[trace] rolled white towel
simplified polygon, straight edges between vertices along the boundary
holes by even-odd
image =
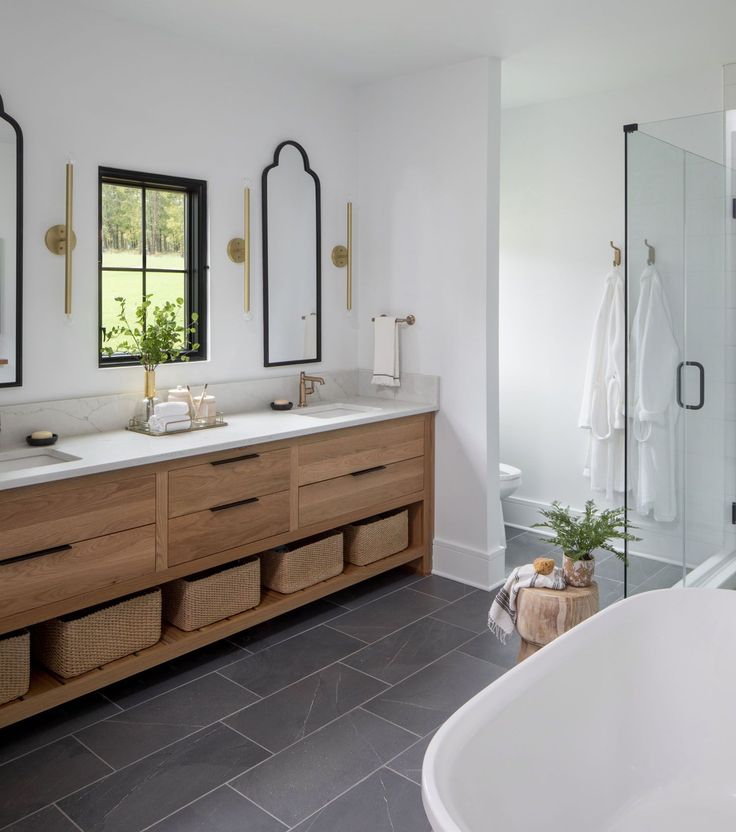
[[[154,407],[154,414],[158,417],[181,416],[189,413],[189,404],[185,401],[169,401],[157,403]]]
[[[160,433],[173,432],[187,430],[191,427],[191,420],[187,412],[174,415],[161,416],[154,413],[149,419],[148,424],[149,429],[155,433]]]

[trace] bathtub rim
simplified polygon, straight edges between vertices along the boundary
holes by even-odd
[[[443,787],[438,786],[442,772],[438,758],[440,754],[464,744],[475,732],[478,722],[467,718],[468,714],[481,707],[485,721],[491,719],[501,711],[521,692],[528,689],[545,676],[555,666],[576,651],[581,638],[596,638],[590,631],[609,627],[612,619],[623,615],[637,617],[641,608],[662,604],[665,599],[678,600],[683,592],[687,596],[695,596],[732,593],[732,591],[713,588],[694,588],[676,587],[651,591],[620,600],[570,630],[527,659],[520,665],[516,665],[465,703],[438,728],[425,753],[422,766],[421,789],[424,808],[434,832],[468,832],[456,824],[442,798]]]

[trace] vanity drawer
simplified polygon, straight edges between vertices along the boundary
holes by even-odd
[[[3,493],[0,499],[0,560],[133,528],[155,523],[155,475],[148,475],[117,480],[79,480],[47,486],[30,487]]]
[[[203,511],[170,519],[168,527],[168,566],[190,561],[288,531],[290,527],[290,491],[284,491],[269,495],[249,498],[229,504],[222,504]]]
[[[330,479],[380,465],[385,465],[422,456],[424,452],[424,417],[411,417],[394,421],[347,429],[326,439],[306,442],[299,447],[299,485],[305,485]]]
[[[244,449],[240,454],[169,473],[169,494],[168,517],[175,517],[196,512],[227,503],[232,503],[249,498],[288,490],[290,486],[290,465],[291,451],[287,449],[258,453]]]
[[[155,526],[149,525],[142,527],[34,552],[0,562],[0,618],[82,594],[155,572]]]
[[[424,463],[423,456],[384,466],[378,466],[321,482],[310,484],[299,488],[299,525],[302,527],[332,519],[351,512],[359,511],[403,495],[422,491],[424,484]]]

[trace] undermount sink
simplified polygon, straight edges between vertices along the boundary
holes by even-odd
[[[353,417],[372,412],[378,412],[381,408],[353,404],[339,403],[330,403],[325,405],[307,406],[306,408],[296,409],[290,412],[295,415],[325,420]]]
[[[0,474],[5,473],[48,466],[73,461],[77,461],[81,458],[46,447],[35,448],[22,449],[0,453]]]

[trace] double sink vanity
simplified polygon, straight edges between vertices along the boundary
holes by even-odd
[[[121,430],[70,437],[52,448],[17,449],[0,453],[0,635],[221,565],[394,509],[409,509],[409,544],[407,549],[363,567],[346,564],[342,574],[287,596],[265,589],[258,607],[188,633],[165,622],[161,640],[153,646],[66,681],[34,666],[28,695],[0,707],[0,726],[7,725],[237,632],[397,566],[405,565],[425,575],[430,571],[433,528],[434,405],[369,399],[325,404],[281,413],[263,410],[228,416],[226,428],[154,438]]]

